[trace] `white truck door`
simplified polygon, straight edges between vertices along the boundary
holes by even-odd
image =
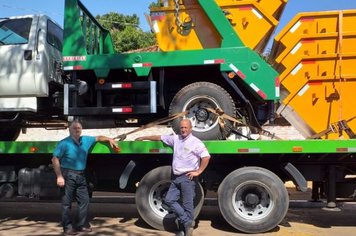
[[[38,43],[36,43],[34,52],[35,54],[35,83],[41,87],[37,90],[45,93],[45,95],[48,95],[48,83],[62,83],[61,71],[60,71],[62,64],[62,54],[61,54],[63,43],[63,32],[62,28],[55,23],[45,15],[41,15],[39,22],[40,25],[37,27],[41,30],[37,34],[38,39]]]
[[[32,16],[26,16],[28,17],[11,18],[0,21],[0,97],[18,97],[35,96],[45,92],[39,90],[35,80],[35,63],[34,52],[37,29],[38,17]]]

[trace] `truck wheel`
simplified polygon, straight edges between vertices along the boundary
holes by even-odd
[[[10,183],[4,183],[0,185],[0,199],[8,199],[14,197],[15,193],[15,189],[14,184]]]
[[[236,111],[235,105],[233,100],[226,90],[215,84],[207,82],[197,82],[188,85],[181,89],[174,97],[171,102],[169,112],[171,115],[177,113],[188,110],[188,114],[183,118],[188,118],[191,120],[193,127],[193,134],[197,137],[203,140],[211,140],[222,139],[230,134],[230,130],[226,128],[221,130],[217,117],[213,114],[209,113],[205,108],[211,108],[213,109],[218,108],[222,109],[225,113],[231,116],[234,116]],[[176,133],[180,133],[180,127],[179,123],[181,119],[175,119],[172,123],[172,128]]]
[[[142,178],[136,191],[136,203],[137,209],[140,215],[145,222],[154,228],[161,230],[172,231],[177,230],[177,223],[175,214],[169,211],[163,201],[170,185],[171,173],[171,166],[162,166],[154,169],[149,172]],[[203,205],[204,199],[204,194],[202,186],[199,184],[197,184],[196,192],[196,196],[194,200],[194,214],[195,218],[198,216]]]
[[[268,231],[276,227],[284,218],[287,212],[289,205],[289,200],[288,193],[283,183],[280,178],[270,171],[259,167],[244,167],[230,173],[223,181],[220,185],[218,191],[218,202],[220,210],[223,216],[228,223],[235,228],[246,233],[259,233]]]
[[[15,141],[18,137],[20,133],[21,129],[22,128],[15,127],[9,126],[11,127],[1,126],[0,129],[0,141]]]

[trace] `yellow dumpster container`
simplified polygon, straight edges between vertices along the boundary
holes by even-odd
[[[155,32],[158,44],[162,51],[187,50],[221,47],[221,37],[196,0],[183,1],[179,1],[179,5],[177,8],[174,0],[167,0],[163,2],[162,7],[155,7],[150,9],[150,18],[152,30]],[[283,10],[287,0],[216,0],[217,5],[218,4],[245,45],[259,52],[263,52],[269,39],[277,25],[279,18]],[[187,30],[183,31],[179,30],[178,24],[184,24]]]
[[[343,11],[308,12],[297,14],[281,31],[275,38],[271,51],[270,60],[272,64],[280,63],[281,59],[298,45],[303,38],[322,37],[345,35],[353,35],[356,30],[354,25],[356,21],[356,10],[345,10]],[[283,53],[284,51],[284,55],[280,55]]]
[[[356,20],[356,10],[314,12],[300,13],[276,36],[272,47],[270,60],[275,68],[280,72],[281,94],[281,104],[277,112],[284,117],[307,138],[318,136],[329,139],[349,138],[353,131],[356,131],[356,110],[353,105],[356,98],[356,30],[354,24]]]

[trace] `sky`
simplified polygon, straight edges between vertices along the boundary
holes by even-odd
[[[62,26],[63,24],[64,0],[0,0],[0,18],[4,17],[20,15],[43,13],[49,16]],[[82,0],[82,2],[93,15],[104,14],[110,12],[116,12],[129,15],[134,14],[138,15],[140,19],[140,27],[145,31],[149,31],[149,27],[144,16],[144,13],[149,13],[148,7],[151,2],[155,2],[157,0],[133,0],[129,1],[121,0]],[[277,34],[283,27],[287,23],[299,12],[334,10],[356,9],[356,0],[288,0],[288,2],[281,18],[279,25],[276,29],[275,34]]]

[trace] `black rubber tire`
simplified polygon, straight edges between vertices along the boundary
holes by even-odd
[[[3,125],[1,126],[0,127],[0,141],[15,141],[17,139],[20,134],[21,129],[20,127],[16,127]]]
[[[227,222],[232,226],[240,231],[247,233],[260,233],[268,231],[276,227],[284,218],[287,213],[289,205],[289,198],[288,193],[283,183],[277,175],[266,169],[258,167],[244,167],[231,172],[223,181],[220,185],[218,191],[218,202],[221,213]],[[247,196],[250,200],[250,204],[247,203]]]
[[[4,184],[0,184],[0,199],[9,199],[15,196],[15,187],[13,183],[2,183]]]
[[[222,131],[217,120],[215,115],[208,112],[203,108],[209,107],[213,109],[218,108],[222,109],[227,115],[234,116],[236,111],[235,104],[228,92],[218,85],[208,82],[196,82],[183,87],[174,97],[170,105],[169,113],[170,115],[188,110],[189,112],[184,118],[188,118],[192,121],[193,127],[193,135],[203,140],[214,140],[226,138],[231,133],[230,129],[226,128]],[[179,134],[180,132],[180,127],[179,123],[182,118],[172,121],[172,127],[175,132]],[[229,124],[228,126],[232,126],[228,120]]]
[[[154,169],[149,172],[142,178],[136,191],[136,206],[139,213],[142,219],[148,224],[154,228],[159,230],[172,231],[177,230],[177,223],[176,218],[174,214],[167,211],[166,206],[162,205],[163,200],[168,189],[170,184],[171,174],[171,166],[162,166]],[[204,202],[204,192],[202,187],[200,183],[196,186],[196,196],[194,200],[194,217],[196,218],[199,214]]]

